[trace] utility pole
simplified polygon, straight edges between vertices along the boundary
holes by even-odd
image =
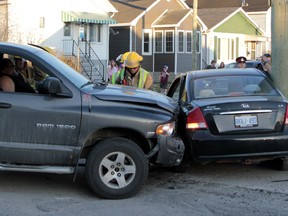
[[[193,0],[193,24],[192,22],[193,37],[192,54],[192,70],[196,70],[198,69],[198,65],[197,50],[197,18],[198,1],[199,0]]]
[[[271,24],[272,58],[272,72],[271,74],[274,82],[280,89],[287,99],[288,97],[288,63],[287,59],[288,49],[288,39],[287,41],[288,35],[288,0],[270,0],[271,4]]]

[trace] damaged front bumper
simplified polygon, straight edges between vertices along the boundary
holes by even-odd
[[[180,164],[182,160],[184,153],[185,147],[183,142],[180,138],[176,137],[172,137],[168,136],[158,135],[157,140],[157,144],[155,147],[150,153],[155,152],[153,153],[157,153],[156,159],[156,163],[160,164],[164,166],[176,166]]]

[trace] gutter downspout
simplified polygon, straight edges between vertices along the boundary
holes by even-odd
[[[137,40],[136,42],[137,38],[137,27],[135,24],[134,29],[135,27],[134,32],[134,50],[137,51]],[[139,51],[138,53],[141,53],[141,55],[143,54]]]
[[[130,34],[129,38],[130,36],[129,48],[129,52],[133,51],[132,50],[132,37],[133,27],[134,26],[130,25]]]
[[[154,46],[155,40],[154,42],[155,38],[154,35],[155,37],[155,28],[152,28],[152,42],[151,40],[152,44],[152,69],[154,74],[155,70],[155,59]]]
[[[178,45],[177,47],[178,43],[178,30],[177,32],[178,28],[176,26],[175,28],[175,42],[174,46],[175,54],[175,63],[174,74],[177,75],[178,69],[177,71],[178,67],[178,63],[177,65],[178,59],[178,51],[177,49]]]

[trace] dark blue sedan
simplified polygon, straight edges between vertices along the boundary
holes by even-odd
[[[286,99],[270,80],[259,70],[251,68],[245,69],[226,69],[193,71],[182,74],[174,79],[170,87],[167,95],[177,101],[181,107],[181,113],[179,117],[179,130],[186,145],[186,158],[192,159],[200,162],[204,162],[228,160],[245,161],[257,160],[274,160],[280,170],[288,170],[288,111]]]

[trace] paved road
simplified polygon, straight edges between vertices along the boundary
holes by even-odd
[[[73,215],[82,216],[97,215],[106,216],[111,215],[124,216],[145,215],[158,216],[187,215],[191,216],[240,215],[267,216],[288,215],[288,172],[282,172],[275,170],[268,164],[247,165],[237,164],[210,164],[206,165],[196,165],[190,168],[186,174],[173,173],[165,169],[157,168],[152,169],[147,183],[141,192],[132,198],[121,200],[105,200],[95,197],[86,183],[83,168],[77,177],[76,182],[72,183],[73,175],[63,175],[28,173],[0,172],[0,216],[27,216],[50,216],[54,215],[69,216]]]

